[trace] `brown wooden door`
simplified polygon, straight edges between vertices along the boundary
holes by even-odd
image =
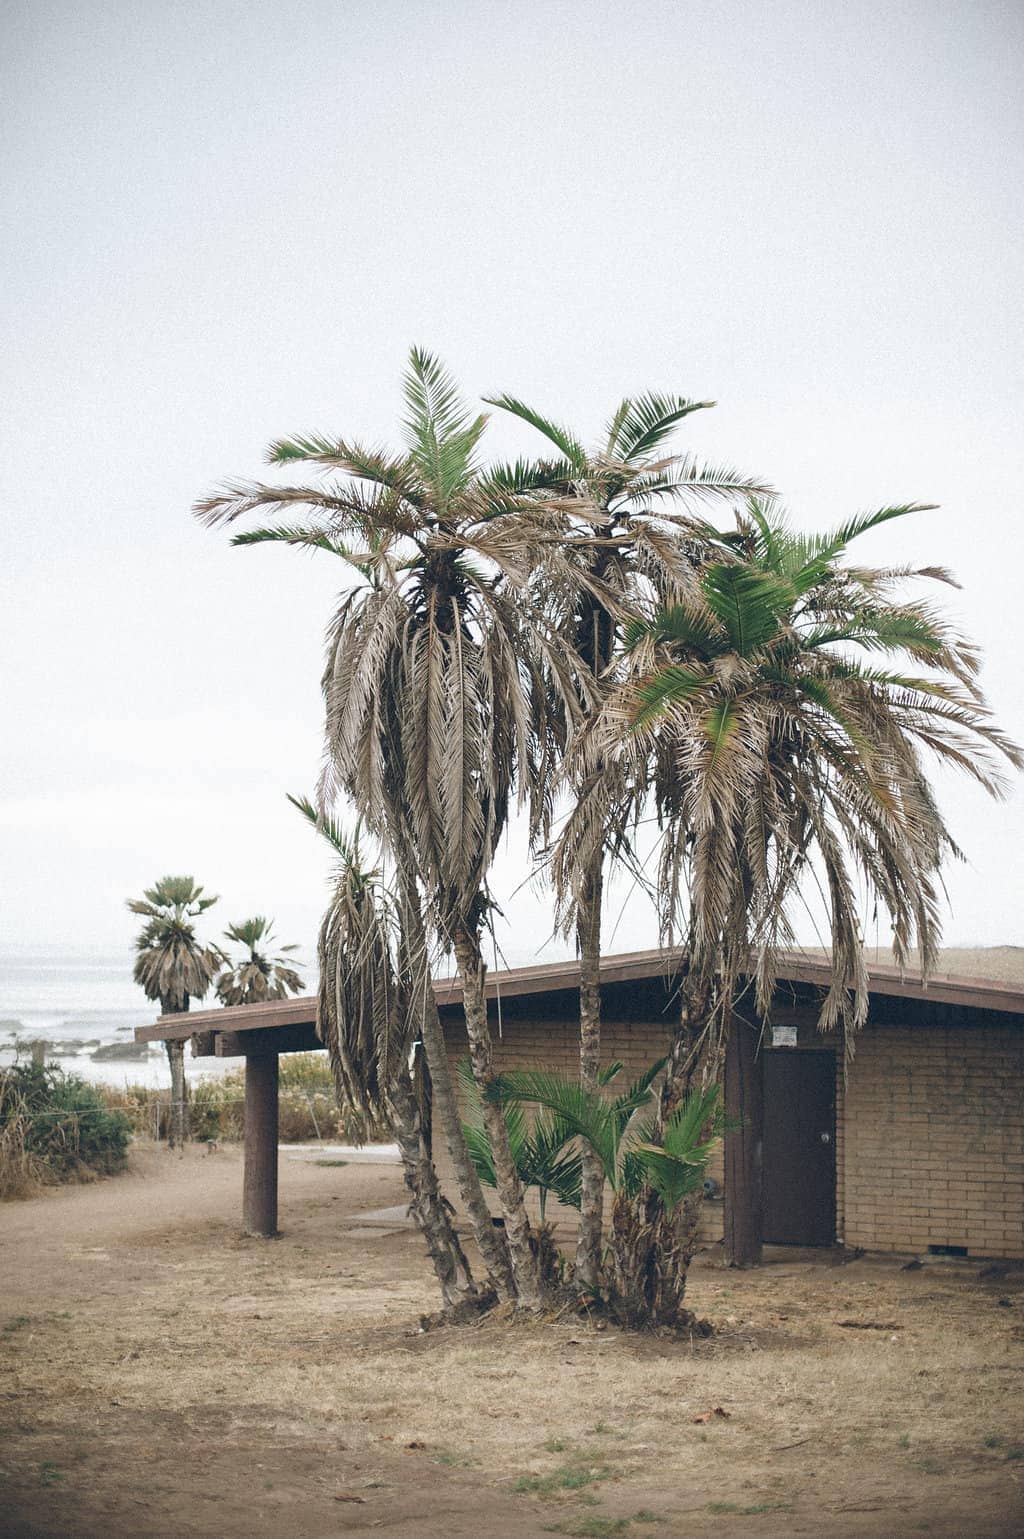
[[[768,1049],[763,1054],[763,1239],[767,1243],[830,1247],[835,1241],[835,1060],[831,1051]]]

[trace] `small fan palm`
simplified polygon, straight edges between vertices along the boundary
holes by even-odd
[[[204,889],[190,876],[166,876],[144,892],[143,898],[126,900],[129,910],[147,920],[135,941],[136,956],[133,975],[148,999],[159,1001],[163,1015],[187,1012],[191,1000],[204,998],[225,958],[219,948],[198,942],[194,922],[219,900],[214,896],[204,896]],[[165,1042],[172,1080],[170,1142],[180,1146],[186,1133],[184,1042]]]
[[[225,938],[234,944],[246,948],[248,954],[221,972],[216,982],[216,992],[222,1004],[230,1006],[247,1005],[282,999],[302,992],[304,985],[302,977],[288,962],[288,956],[299,949],[296,944],[282,946],[276,956],[269,955],[270,948],[275,944],[272,932],[273,921],[263,916],[254,917],[229,926],[225,932]]]
[[[544,1111],[529,1122],[520,1104],[509,1100],[502,1105],[511,1151],[524,1190],[538,1189],[541,1224],[545,1223],[548,1196],[568,1206],[579,1208],[582,1160],[580,1155],[566,1146],[574,1141],[577,1131],[556,1114]],[[482,1181],[489,1187],[496,1187],[497,1179],[492,1152],[484,1124],[483,1107],[469,1061],[463,1058],[458,1065],[457,1071],[466,1117],[464,1132],[471,1157]]]
[[[489,1093],[504,1106],[506,1119],[515,1120],[523,1104],[534,1103],[548,1114],[541,1122],[544,1144],[579,1139],[595,1152],[611,1191],[634,1197],[647,1185],[659,1193],[667,1211],[672,1212],[684,1197],[703,1184],[704,1172],[725,1127],[717,1084],[695,1093],[675,1109],[661,1130],[653,1119],[639,1116],[654,1101],[653,1082],[665,1067],[666,1059],[659,1059],[624,1093],[610,1100],[599,1091],[589,1092],[567,1076],[544,1070],[510,1070],[500,1076]],[[610,1083],[623,1066],[617,1063],[599,1077],[602,1087]],[[524,1132],[523,1145],[528,1151],[529,1141]]]
[[[137,937],[134,978],[149,999],[159,1001],[164,1015],[188,1010],[190,998],[202,999],[209,990],[223,957],[218,948],[204,945],[197,940],[194,921],[218,901],[216,896],[203,897],[204,889],[188,876],[162,878],[139,899],[127,900],[128,910],[145,918],[147,922]]]

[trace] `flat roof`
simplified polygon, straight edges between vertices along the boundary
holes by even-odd
[[[1024,990],[1015,984],[946,973],[933,973],[926,984],[891,964],[868,964],[870,993],[951,1004],[973,1009],[1024,1015]],[[135,1029],[135,1041],[183,1040],[197,1033],[236,1032],[312,1023],[316,1020],[316,995],[257,1004],[218,1008],[161,1016],[155,1024]],[[505,999],[579,988],[579,960],[575,959],[487,973],[486,997]],[[609,984],[672,976],[680,969],[682,950],[653,949],[604,957],[601,963],[601,982]],[[800,982],[826,988],[830,981],[830,965],[820,954],[789,952],[780,957],[778,975],[780,984]],[[462,1005],[462,986],[456,976],[432,980],[438,1007]]]

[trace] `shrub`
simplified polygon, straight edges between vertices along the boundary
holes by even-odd
[[[322,1053],[281,1054],[279,1061],[279,1135],[282,1142],[302,1142],[320,1139],[351,1143],[390,1141],[390,1129],[369,1125],[361,1113],[339,1105],[329,1064]],[[213,1139],[222,1141],[241,1140],[244,1135],[244,1069],[240,1067],[192,1082],[189,1088],[188,1121],[190,1137],[198,1142]],[[109,1106],[121,1110],[138,1136],[165,1137],[170,1113],[168,1092],[136,1084],[126,1086],[122,1092],[105,1087],[100,1091]]]
[[[110,1107],[95,1087],[55,1066],[18,1064],[0,1073],[0,1197],[24,1195],[41,1181],[63,1181],[89,1171],[108,1175],[124,1168],[130,1129],[129,1120],[121,1111]]]

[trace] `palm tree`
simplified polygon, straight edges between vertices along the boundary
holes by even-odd
[[[249,954],[236,964],[230,965],[216,979],[216,993],[222,1004],[231,1006],[252,1004],[281,999],[302,993],[304,985],[302,978],[288,963],[288,954],[299,950],[296,945],[281,946],[278,957],[266,954],[274,940],[272,933],[273,920],[259,915],[229,926],[224,937],[229,941],[246,948]]]
[[[332,820],[320,821],[308,801],[289,798],[327,839],[337,854],[334,892],[319,932],[318,953],[320,972],[316,1028],[327,1046],[339,1099],[361,1111],[368,1121],[391,1123],[398,1141],[412,1213],[424,1236],[447,1308],[482,1302],[438,1182],[430,1150],[430,1079],[419,1059],[413,1068],[413,1048],[417,1022],[412,976],[404,964],[396,907],[379,867],[364,861],[357,836],[351,836]]]
[[[203,946],[196,938],[194,921],[218,901],[217,896],[203,897],[203,888],[190,876],[166,876],[145,892],[142,899],[127,899],[127,908],[147,921],[135,940],[136,956],[133,975],[148,999],[159,1001],[162,1015],[187,1012],[192,998],[204,998],[225,958],[216,946]],[[172,1080],[172,1111],[169,1140],[172,1147],[181,1146],[186,1135],[185,1116],[184,1042],[167,1041],[166,1045]]]
[[[841,564],[848,545],[867,530],[920,509],[912,505],[886,508],[821,536],[795,536],[773,508],[753,500],[721,543],[722,559],[706,563],[693,596],[634,623],[626,637],[628,677],[607,709],[605,729],[653,778],[663,830],[660,888],[669,923],[679,922],[687,952],[681,1011],[659,1104],[662,1126],[687,1094],[718,1082],[741,979],[749,977],[761,1016],[771,1007],[779,948],[793,942],[792,909],[806,880],[819,880],[829,915],[833,980],[821,1006],[820,1029],[841,1031],[848,1057],[868,1001],[857,879],[892,919],[895,956],[904,965],[916,933],[926,974],[937,952],[941,861],[958,852],[930,789],[923,754],[971,775],[993,795],[1003,794],[997,759],[1021,767],[1022,753],[996,728],[977,684],[978,653],[929,603],[893,598],[905,577],[947,578],[941,570],[886,570]],[[680,1311],[702,1197],[697,1192],[671,1217],[651,1189],[619,1206],[615,1219],[658,1264],[638,1267],[648,1319],[671,1321]]]
[[[404,939],[414,952],[420,988],[429,991],[421,903],[425,898],[439,935],[456,953],[475,1075],[482,1092],[495,1076],[485,997],[481,935],[490,910],[487,876],[514,796],[544,815],[533,795],[546,778],[540,767],[557,744],[559,720],[550,710],[543,669],[571,696],[572,684],[538,616],[525,610],[519,594],[543,553],[555,565],[561,530],[548,507],[543,517],[497,472],[482,472],[476,455],[487,418],[467,414],[448,375],[433,356],[413,348],[404,382],[406,451],[396,456],[344,440],[309,437],[278,441],[268,455],[279,466],[310,465],[326,479],[313,486],[234,485],[197,504],[197,514],[212,525],[250,513],[300,506],[313,521],[259,528],[235,537],[240,545],[271,540],[327,550],[345,561],[357,581],[343,596],[330,628],[324,685],[328,758],[317,796],[326,810],[343,790],[395,861]],[[463,1189],[470,1194],[476,1237],[500,1287],[511,1261],[516,1295],[527,1306],[539,1303],[538,1272],[522,1193],[499,1110],[486,1104],[509,1254],[506,1261],[490,1223],[463,1139],[443,1043],[427,1010],[423,1018],[424,1040],[447,1138]]]
[[[607,424],[605,441],[594,450],[585,449],[580,436],[508,394],[487,401],[533,426],[548,440],[557,457],[508,470],[509,484],[554,495],[579,510],[572,522],[573,562],[541,574],[558,630],[589,674],[592,698],[598,698],[621,637],[622,626],[639,600],[652,591],[667,605],[693,591],[696,559],[709,531],[698,513],[709,501],[766,489],[734,470],[703,465],[690,456],[667,455],[664,446],[683,419],[715,404],[651,392],[622,400]],[[568,782],[574,804],[549,862],[564,930],[574,932],[580,961],[580,1086],[590,1094],[597,1091],[601,1062],[600,975],[601,928],[606,861],[628,851],[628,827],[644,800],[644,787],[623,773],[622,759],[597,753],[572,755],[559,769]],[[576,1254],[576,1280],[586,1290],[600,1285],[604,1179],[599,1156],[584,1144],[582,1202]]]

